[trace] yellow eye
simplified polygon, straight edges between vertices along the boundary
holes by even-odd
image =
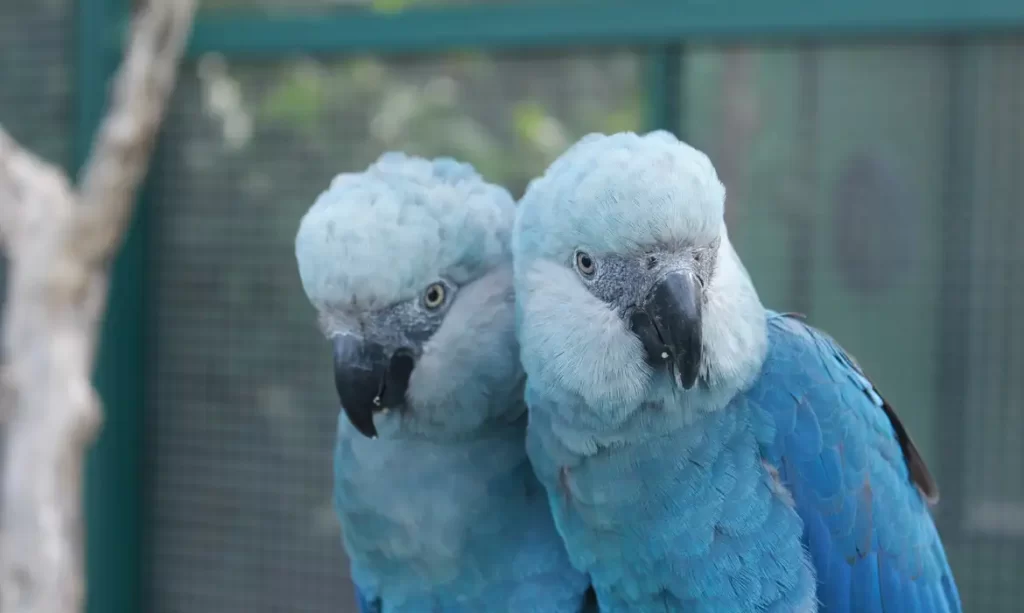
[[[446,294],[444,286],[440,283],[434,283],[427,288],[424,295],[424,305],[429,309],[435,309],[441,306],[444,302],[446,298]]]
[[[579,251],[581,252],[577,252],[575,260],[576,266],[580,273],[588,277],[593,275],[596,269],[596,265],[592,257],[585,252]]]

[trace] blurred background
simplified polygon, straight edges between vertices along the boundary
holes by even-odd
[[[519,196],[528,181],[575,139],[590,131],[672,129],[711,156],[728,188],[727,216],[734,242],[769,307],[805,313],[851,351],[900,413],[937,477],[943,493],[936,514],[968,611],[1019,612],[1024,585],[1024,242],[1024,5],[1010,0],[967,3],[873,0],[848,3],[783,0],[584,2],[419,2],[408,0],[205,0],[135,224],[117,264],[97,377],[108,411],[104,432],[89,460],[87,498],[91,613],[250,613],[355,611],[332,507],[330,451],[337,415],[329,352],[299,285],[292,244],[300,217],[337,172],[362,169],[386,149],[462,158]],[[130,7],[122,0],[1,0],[0,5],[0,120],[24,144],[73,171],[81,164],[100,113]]]

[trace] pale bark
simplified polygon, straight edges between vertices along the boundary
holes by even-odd
[[[5,435],[0,524],[0,613],[77,613],[83,609],[85,593],[82,510],[82,473],[84,456],[102,420],[101,406],[91,383],[99,331],[105,307],[109,265],[121,243],[173,87],[194,14],[195,0],[151,0],[135,19],[123,63],[114,78],[108,114],[102,122],[76,191],[62,172],[23,149],[0,126],[0,234],[8,259],[8,289],[4,315],[3,345],[4,353],[2,411]]]

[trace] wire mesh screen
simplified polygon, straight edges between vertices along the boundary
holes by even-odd
[[[203,0],[203,9],[220,9],[254,11],[268,13],[284,13],[293,14],[297,11],[306,13],[311,12],[328,13],[339,9],[360,10],[389,13],[393,13],[412,8],[459,5],[510,4],[549,4],[561,2],[566,0]]]
[[[636,56],[626,52],[502,58],[471,54],[421,61],[387,62],[367,57],[327,63],[304,59],[273,64],[235,65],[212,56],[186,67],[166,129],[151,245],[154,320],[150,369],[150,483],[152,500],[149,599],[153,611],[169,613],[336,612],[354,610],[337,527],[331,507],[331,450],[337,415],[329,345],[320,336],[298,280],[292,245],[300,217],[337,172],[361,169],[387,149],[402,149],[425,155],[452,155],[473,162],[484,175],[520,193],[528,180],[585,131],[639,129],[641,103]]]
[[[74,0],[4,0],[0,5],[0,117],[6,130],[22,144],[49,161],[62,166],[70,161],[71,109],[72,76],[70,63],[72,59],[72,23]]]
[[[299,217],[336,172],[364,167],[385,149],[461,157],[518,195],[532,177],[582,133],[640,128],[644,104],[637,56],[619,52],[493,58],[473,53],[399,63],[364,57],[327,63],[306,59],[264,64],[232,64],[211,55],[186,68],[166,133],[151,244],[155,312],[150,379],[151,522],[150,603],[156,612],[350,611],[352,599],[330,499],[330,455],[337,411],[329,370],[329,349],[320,338],[298,282],[292,244]],[[685,57],[684,129],[692,142],[710,154],[729,189],[727,214],[731,234],[768,307],[803,313],[850,349],[899,412],[942,485],[943,499],[936,511],[967,610],[1014,611],[1024,596],[1024,498],[1021,454],[1024,332],[1014,316],[1024,308],[1024,252],[1015,239],[1021,223],[1024,74],[1024,44],[1005,41],[996,43],[690,49]]]
[[[972,213],[962,231],[970,234],[964,250],[968,263],[960,287],[964,290],[967,310],[961,367],[965,380],[962,392],[961,473],[948,475],[947,480],[958,479],[962,499],[950,502],[960,505],[958,528],[964,536],[958,553],[960,574],[971,590],[973,610],[1018,610],[1024,595],[1024,485],[1024,328],[1020,317],[1024,312],[1024,250],[1019,237],[1024,223],[1024,122],[1020,117],[1024,102],[1024,39],[972,47],[966,59],[964,90],[976,92],[965,111],[975,122],[962,139],[967,155],[962,157],[968,182],[964,190]]]
[[[1024,330],[1018,319],[1024,308],[1024,251],[1017,240],[1022,222],[1024,146],[1024,47],[1019,40],[987,44],[814,46],[764,49],[694,49],[687,57],[685,133],[712,157],[729,190],[726,211],[730,232],[768,307],[804,313],[853,353],[898,411],[939,480],[943,495],[936,512],[967,611],[1016,611],[1024,597],[1024,511],[1022,442],[1024,438]]]
[[[70,161],[71,85],[70,79],[71,45],[66,35],[72,23],[73,2],[69,0],[49,0],[42,2],[27,0],[4,0],[0,5],[0,120],[7,131],[21,143],[47,160],[62,166]],[[6,257],[0,260],[0,305],[6,295]]]

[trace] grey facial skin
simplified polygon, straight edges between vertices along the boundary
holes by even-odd
[[[390,409],[400,409],[405,402],[410,377],[417,361],[422,356],[423,346],[439,328],[456,292],[454,285],[444,280],[435,282],[443,289],[443,301],[431,309],[423,295],[412,300],[396,304],[374,312],[350,314],[344,317],[347,331],[333,335],[335,385],[345,412],[355,428],[365,436],[374,438],[378,435],[373,420],[374,413]]]
[[[632,254],[592,254],[580,249],[574,255],[574,266],[591,293],[613,307],[643,343],[649,364],[656,369],[667,367],[684,389],[692,388],[698,379],[703,351],[701,329],[702,308],[705,300],[703,291],[714,273],[719,239],[709,245],[667,248]]]

